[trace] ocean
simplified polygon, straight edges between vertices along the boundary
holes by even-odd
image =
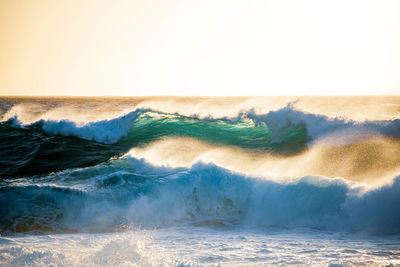
[[[299,97],[86,97],[0,97],[0,266],[6,266],[311,266],[400,266],[400,96],[364,96],[330,97],[303,96]]]

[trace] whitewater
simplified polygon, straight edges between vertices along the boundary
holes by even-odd
[[[353,266],[400,266],[400,97],[387,96],[355,97],[305,97],[162,97],[108,98],[0,98],[0,266],[268,266],[272,265]]]

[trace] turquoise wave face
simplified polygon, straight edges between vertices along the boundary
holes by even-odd
[[[256,152],[266,152],[284,154],[291,154],[299,152],[304,149],[310,139],[307,135],[307,130],[304,124],[289,124],[280,130],[279,138],[272,138],[270,126],[263,122],[256,123],[253,119],[243,117],[234,123],[227,120],[204,120],[175,115],[152,112],[139,113],[131,123],[129,132],[117,142],[112,144],[105,144],[75,137],[49,133],[43,130],[43,121],[21,128],[14,128],[10,122],[4,122],[0,124],[0,143],[2,160],[0,162],[0,177],[4,178],[31,175],[43,174],[75,167],[87,167],[103,162],[114,156],[122,155],[134,147],[141,146],[168,136],[181,136],[194,138],[214,144],[233,146]],[[52,126],[60,126],[55,121]]]
[[[268,150],[275,153],[295,153],[303,150],[310,139],[307,135],[307,130],[305,125],[301,123],[293,125],[288,123],[286,127],[280,130],[279,138],[276,140],[272,140],[271,130],[267,124],[263,122],[256,123],[253,119],[242,117],[237,122],[231,122],[227,120],[203,120],[175,115],[146,112],[138,117],[134,122],[132,129],[128,134],[124,141],[129,140],[137,140],[139,145],[142,145],[166,136],[178,136],[191,137],[216,144],[233,146],[256,151],[263,151]]]

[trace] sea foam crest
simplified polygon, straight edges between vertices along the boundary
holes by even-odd
[[[41,126],[42,130],[48,134],[52,134],[54,135],[58,134],[66,136],[75,136],[82,139],[94,141],[107,144],[115,143],[122,137],[126,135],[131,128],[134,120],[138,117],[138,111],[136,110],[113,119],[82,123],[78,123],[67,119],[55,120],[40,120],[29,124],[25,124],[20,121],[17,114],[7,120],[11,122],[13,127],[21,128],[35,126]]]
[[[42,125],[42,129],[49,134],[59,134],[67,136],[75,136],[84,139],[108,144],[116,142],[130,131],[136,118],[142,114],[147,112],[155,114],[174,116],[178,118],[189,118],[211,122],[219,120],[224,120],[229,121],[233,124],[238,123],[242,117],[246,117],[251,118],[256,124],[264,123],[268,126],[273,142],[277,142],[281,141],[283,131],[293,129],[299,125],[305,125],[308,136],[315,140],[327,135],[340,131],[347,131],[358,134],[373,133],[388,136],[400,136],[400,119],[380,121],[366,121],[362,122],[354,121],[343,118],[336,118],[332,119],[323,115],[307,113],[297,110],[290,104],[285,107],[276,111],[271,111],[266,114],[256,114],[253,109],[239,113],[236,117],[229,118],[225,117],[220,118],[214,117],[201,118],[195,115],[188,117],[174,113],[175,114],[168,114],[161,111],[156,111],[145,108],[137,109],[128,113],[112,119],[83,123],[75,122],[67,119],[55,120],[46,120],[42,119],[30,124],[24,124],[19,120],[18,113],[7,119],[15,127],[28,127],[34,125]]]
[[[271,111],[266,114],[256,114],[253,109],[246,113],[245,114],[257,122],[265,122],[272,130],[273,139],[279,139],[279,134],[283,129],[291,126],[292,125],[304,124],[306,127],[308,135],[315,140],[327,135],[337,132],[358,133],[367,133],[378,134],[388,136],[400,136],[400,119],[376,121],[366,121],[362,122],[350,120],[345,118],[335,118],[331,119],[326,116],[317,114],[307,113],[297,110],[290,104],[285,107],[276,111]]]
[[[339,231],[363,232],[378,234],[400,234],[400,176],[394,179],[393,183],[374,189],[361,184],[355,184],[339,178],[333,179],[317,176],[287,179],[279,182],[247,176],[224,169],[213,164],[198,163],[189,168],[181,168],[177,169],[154,166],[144,161],[133,158],[124,158],[89,168],[66,171],[41,178],[33,182],[23,181],[5,185],[1,188],[8,195],[1,202],[3,218],[1,227],[3,231],[12,231],[38,229],[93,231],[107,231],[124,227],[160,227],[191,223],[202,225],[228,226],[233,225],[246,228],[259,228],[280,227],[287,228],[306,227]]]
[[[155,188],[134,201],[129,210],[130,220],[145,226],[153,226],[173,224],[180,221],[193,221],[200,224],[223,225],[237,224],[246,228],[282,227],[286,228],[305,227],[322,229],[351,231],[381,234],[400,233],[400,176],[394,179],[393,183],[382,187],[373,189],[361,184],[352,183],[340,178],[335,179],[318,176],[310,176],[289,179],[279,182],[245,176],[211,164],[197,163],[188,170],[165,182],[158,184]]]
[[[43,121],[43,129],[46,133],[55,134],[59,134],[63,135],[68,136],[72,135],[80,138],[108,144],[117,142],[121,137],[125,136],[132,126],[133,121],[137,118],[137,112],[131,112],[127,114],[120,117],[109,120],[105,120],[87,123],[82,125],[78,125],[74,122],[68,120],[54,121]]]

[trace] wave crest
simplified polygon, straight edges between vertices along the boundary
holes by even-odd
[[[5,119],[15,127],[29,127],[33,125],[40,125],[45,132],[49,134],[59,134],[67,136],[75,136],[84,139],[108,144],[117,142],[130,132],[135,131],[135,124],[139,124],[137,128],[148,126],[152,130],[168,126],[168,130],[173,134],[197,137],[199,129],[207,131],[207,128],[214,128],[217,130],[223,130],[223,127],[219,127],[221,123],[231,124],[233,129],[243,128],[244,118],[252,120],[253,127],[264,126],[268,128],[264,135],[268,135],[272,143],[281,143],[295,135],[304,127],[304,134],[314,140],[331,134],[338,131],[346,130],[361,135],[367,133],[373,133],[388,136],[400,136],[400,119],[379,121],[369,121],[359,122],[341,118],[337,118],[331,119],[325,116],[321,115],[303,112],[295,109],[291,103],[287,106],[276,111],[271,111],[265,114],[258,114],[252,109],[244,112],[240,112],[236,117],[201,117],[194,115],[188,117],[177,113],[165,113],[161,111],[146,109],[137,109],[121,116],[111,119],[89,122],[77,122],[66,119],[54,120],[41,119],[27,124],[20,120],[17,113]],[[184,132],[178,132],[178,126],[184,126],[189,129]],[[162,131],[159,135],[166,135]],[[253,136],[244,136],[250,139]],[[246,127],[252,126],[247,124]]]
[[[317,176],[309,176],[275,181],[245,176],[210,164],[198,163],[190,168],[169,168],[152,166],[144,161],[131,158],[126,158],[93,167],[64,172],[41,178],[34,182],[24,179],[2,184],[0,190],[3,196],[0,207],[3,218],[1,222],[2,232],[39,230],[44,231],[114,231],[132,227],[161,227],[182,224],[267,228],[272,227],[306,227],[339,231],[352,231],[379,234],[400,234],[400,177],[395,178],[392,184],[374,189],[361,184],[352,183],[342,179],[333,179]]]

